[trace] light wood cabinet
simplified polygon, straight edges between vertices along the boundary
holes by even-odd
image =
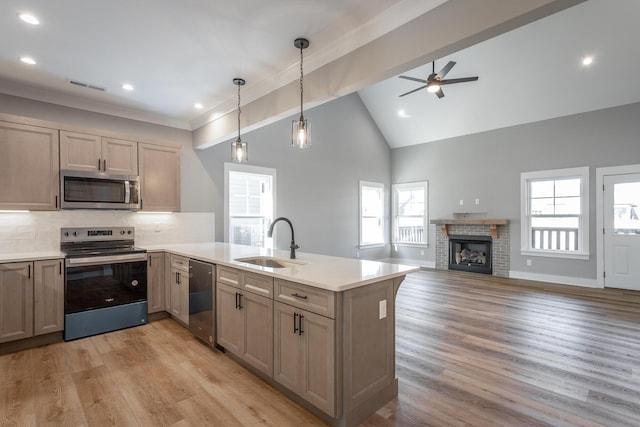
[[[188,258],[173,255],[171,256],[170,283],[170,314],[186,325],[189,323],[189,309],[188,305],[189,289],[189,279]]]
[[[40,335],[64,330],[64,279],[63,260],[59,259],[52,260],[34,261],[34,268],[33,303],[33,335]]]
[[[57,210],[59,195],[59,139],[57,130],[33,126],[4,122],[0,122],[0,210]]]
[[[148,313],[152,313],[164,311],[166,307],[165,298],[165,253],[161,252],[149,252],[148,256],[147,285]]]
[[[273,373],[273,278],[218,265],[217,272],[216,297],[216,310],[217,342],[228,351],[236,355],[253,367],[271,377]]]
[[[33,336],[33,262],[18,262],[16,263],[10,263],[0,264],[0,343],[26,338]]]
[[[66,131],[60,131],[60,157],[61,169],[67,169],[94,172],[104,172],[121,175],[138,175],[138,153],[137,142],[98,136]]]
[[[180,152],[178,148],[143,143],[139,143],[140,184],[141,192],[141,210],[147,211],[180,212]]]
[[[331,416],[335,416],[335,320],[280,302],[276,302],[274,312],[274,379],[287,388],[299,395],[319,409]]]

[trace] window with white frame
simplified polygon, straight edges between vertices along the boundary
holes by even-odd
[[[393,228],[392,242],[395,244],[405,245],[426,246],[428,243],[428,229],[427,225],[428,209],[428,183],[426,182],[420,182],[397,184],[392,184],[392,194],[393,202],[392,206]]]
[[[364,181],[360,181],[360,246],[377,245],[384,244],[384,184]]]
[[[521,173],[521,248],[523,254],[589,259],[589,167]]]
[[[267,237],[267,230],[274,216],[275,186],[275,169],[263,168],[254,166],[225,163],[225,230],[229,243],[272,248],[272,239]]]

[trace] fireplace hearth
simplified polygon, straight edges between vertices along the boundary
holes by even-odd
[[[460,235],[449,235],[449,270],[455,270],[464,271],[487,274],[492,274],[492,238],[488,236]]]

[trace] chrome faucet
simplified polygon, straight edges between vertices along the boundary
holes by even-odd
[[[274,227],[276,223],[282,220],[287,222],[291,230],[291,235],[290,256],[291,260],[296,258],[295,253],[295,249],[298,249],[299,247],[295,242],[294,235],[294,231],[293,226],[290,220],[284,217],[277,217],[271,224],[267,233],[267,235],[270,239],[272,236]]]

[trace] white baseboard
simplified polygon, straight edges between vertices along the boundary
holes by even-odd
[[[594,288],[602,288],[598,282],[597,279],[592,279],[572,277],[524,272],[511,270],[508,277],[512,278],[536,281],[560,284]]]
[[[402,258],[385,258],[378,261],[384,262],[407,265],[416,266],[420,267],[425,268],[435,269],[435,262],[433,261],[422,260]]]

